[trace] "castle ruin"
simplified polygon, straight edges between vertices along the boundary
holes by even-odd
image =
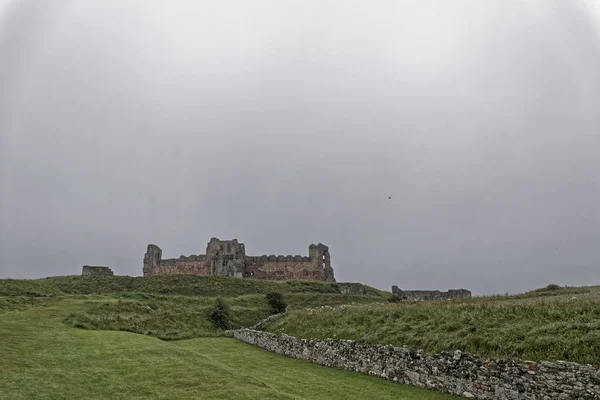
[[[114,276],[113,272],[109,267],[105,266],[94,266],[84,265],[82,268],[82,275],[108,276]]]
[[[398,288],[400,287],[394,285],[392,288],[392,293],[398,295],[404,300],[445,300],[459,298],[470,298],[472,295],[470,291],[465,289],[451,289],[445,292],[442,292],[438,290],[402,290]]]
[[[171,274],[211,275],[270,280],[311,280],[335,282],[329,251],[328,247],[320,243],[309,245],[309,256],[290,255],[284,256],[280,255],[246,256],[245,251],[245,246],[236,239],[230,240],[220,240],[216,238],[211,238],[207,245],[205,254],[182,256],[176,259],[162,259],[162,250],[154,244],[149,244],[143,262],[143,276]]]

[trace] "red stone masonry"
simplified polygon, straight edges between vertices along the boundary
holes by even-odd
[[[335,282],[334,274],[331,265],[330,256],[328,247],[322,244],[310,244],[309,249],[309,256],[277,256],[273,255],[253,256],[245,256],[245,245],[236,239],[224,241],[213,237],[207,245],[206,254],[186,256],[182,256],[176,259],[162,259],[162,251],[158,246],[150,244],[144,257],[143,270],[144,276],[171,274],[213,275],[230,276],[244,278],[274,280],[313,280]]]

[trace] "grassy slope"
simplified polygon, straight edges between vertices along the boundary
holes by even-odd
[[[381,301],[383,292],[377,292],[380,296],[352,296],[339,294],[336,284],[311,281],[267,281],[211,276],[171,275],[154,277],[98,276],[69,276],[30,280],[0,280],[0,309],[21,309],[54,301],[61,298],[77,296],[86,299],[104,300],[68,317],[67,323],[72,326],[88,329],[119,330],[145,334],[168,340],[220,335],[206,319],[206,313],[214,301],[215,296],[227,297],[232,307],[231,329],[253,325],[270,314],[264,294],[274,291],[283,292],[290,307],[303,307]]]
[[[324,307],[306,310],[292,310],[289,315],[270,324],[269,331],[305,338],[328,338],[351,339],[369,343],[398,345],[424,349],[429,352],[459,349],[492,358],[502,357],[535,360],[566,360],[600,365],[600,287],[570,288],[553,291],[542,290],[516,296],[497,296],[490,298],[475,298],[466,300],[431,302],[411,302],[346,306],[339,308]]]
[[[124,294],[116,298],[98,296],[97,300],[105,300],[96,302],[83,312],[71,313],[66,322],[72,326],[88,329],[121,330],[145,334],[168,340],[220,335],[206,319],[206,313],[214,301],[214,297],[149,295],[143,294]],[[248,295],[225,299],[232,307],[231,329],[251,326],[271,314],[268,308],[265,295]],[[369,296],[355,296],[336,294],[312,293],[292,293],[283,295],[290,307],[299,308],[322,305],[363,304],[381,300],[380,298]]]
[[[62,276],[31,280],[19,279],[0,279],[0,296],[32,296],[36,297],[68,294],[143,293],[178,295],[223,296],[237,296],[251,294],[264,294],[274,291],[285,293],[339,293],[335,283],[308,281],[273,281],[231,278],[216,276],[170,275],[146,277],[112,276],[108,277],[96,276]]]
[[[170,399],[308,399],[452,399],[446,395],[381,380],[360,374],[321,367],[304,361],[285,358],[228,338],[206,338],[172,342],[161,341],[151,337],[123,332],[80,330],[61,323],[68,314],[85,311],[93,298],[66,297],[48,304],[38,304],[23,311],[0,311],[0,399]]]
[[[93,301],[88,306],[70,315],[66,322],[72,326],[93,329],[121,330],[145,334],[165,339],[181,339],[220,335],[206,320],[205,313],[217,295],[226,296],[233,309],[231,328],[251,325],[269,314],[263,293],[281,291],[292,308],[289,315],[272,323],[268,329],[277,333],[285,333],[305,338],[328,337],[351,339],[369,343],[404,345],[413,348],[422,348],[430,352],[459,349],[492,358],[561,359],[600,365],[600,287],[578,288],[556,288],[552,290],[538,290],[514,296],[497,296],[453,301],[388,303],[386,293],[382,292],[380,296],[350,296],[337,293],[335,284],[318,282],[296,281],[282,282],[249,280],[221,277],[180,276],[150,277],[59,277],[34,280],[0,280],[0,309],[15,310],[53,304],[65,298]],[[341,308],[321,307],[341,305]],[[32,297],[37,294],[48,297]]]

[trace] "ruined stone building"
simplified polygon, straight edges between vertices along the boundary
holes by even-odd
[[[445,292],[442,292],[438,290],[400,290],[395,284],[392,288],[392,293],[397,295],[406,300],[444,300],[458,298],[470,298],[472,295],[470,291],[465,289],[451,289]]]
[[[113,272],[109,267],[103,266],[94,266],[84,265],[82,268],[82,275],[92,275],[109,276],[113,276]]]
[[[162,259],[162,251],[157,245],[149,244],[143,262],[143,272],[144,276],[172,274],[215,275],[256,279],[279,280],[314,280],[335,282],[333,270],[331,266],[330,256],[328,247],[322,244],[310,244],[308,256],[290,255],[285,256],[279,255],[247,256],[245,252],[245,246],[236,239],[230,240],[221,240],[212,237],[206,248],[206,254],[183,256],[176,259]]]

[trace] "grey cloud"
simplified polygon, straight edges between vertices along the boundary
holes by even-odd
[[[130,1],[80,2],[60,1],[0,2],[0,277],[36,277],[78,273],[82,264],[108,264],[119,274],[139,275],[146,243],[159,243],[167,257],[202,252],[209,237],[240,238],[250,253],[305,254],[311,241],[329,244],[337,280],[360,281],[388,290],[393,283],[405,289],[466,287],[476,293],[516,292],[551,283],[578,285],[600,283],[600,210],[600,74],[600,13],[592,2],[550,1],[512,2],[462,1],[449,4],[421,1],[371,3],[364,1],[337,2],[186,2]]]

